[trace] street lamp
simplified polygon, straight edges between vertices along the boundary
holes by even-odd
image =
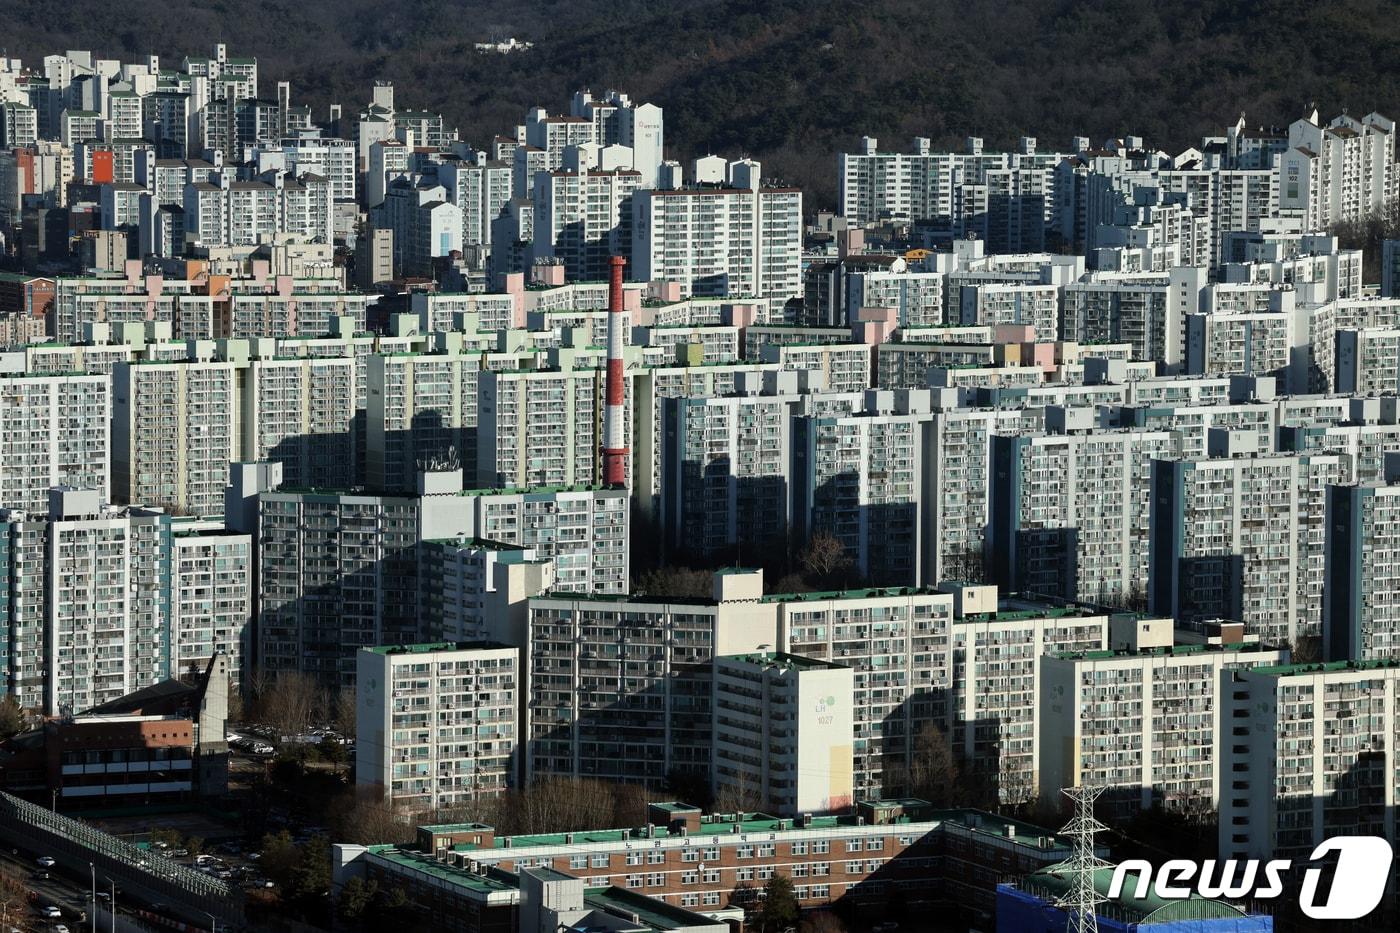
[[[115,880],[105,875],[103,879],[111,884],[111,897],[109,906],[111,921],[111,933],[116,933],[117,923],[117,911],[115,895],[117,886]],[[96,920],[94,916],[94,933],[96,930]]]
[[[210,933],[217,933],[217,918],[213,913],[205,911],[206,915],[210,918],[211,922]]]

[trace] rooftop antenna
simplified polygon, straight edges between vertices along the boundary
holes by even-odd
[[[1096,906],[1109,900],[1095,886],[1096,872],[1102,868],[1110,867],[1110,863],[1097,857],[1094,836],[1108,828],[1093,816],[1094,803],[1104,790],[1102,786],[1083,785],[1061,790],[1075,804],[1075,816],[1059,831],[1072,840],[1073,856],[1059,866],[1068,877],[1070,885],[1066,892],[1055,901],[1055,905],[1066,911],[1068,916],[1067,933],[1098,933]]]

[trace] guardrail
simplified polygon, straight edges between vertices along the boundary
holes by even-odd
[[[73,819],[0,791],[0,836],[26,849],[55,857],[69,868],[86,870],[89,864],[150,903],[162,903],[193,921],[205,922],[211,914],[230,927],[243,925],[243,894],[239,888],[127,842],[79,820]]]

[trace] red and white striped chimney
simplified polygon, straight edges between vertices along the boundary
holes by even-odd
[[[629,452],[624,441],[624,417],[625,380],[623,357],[623,271],[626,261],[624,257],[613,255],[610,259],[610,283],[607,337],[607,365],[605,391],[604,435],[602,447],[603,461],[603,483],[610,487],[624,487],[626,482],[626,462]]]

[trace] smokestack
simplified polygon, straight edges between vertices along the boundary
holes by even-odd
[[[610,286],[608,311],[606,391],[602,453],[603,457],[603,483],[609,487],[625,487],[626,460],[628,453],[624,440],[624,399],[625,389],[623,361],[623,269],[627,261],[622,256],[611,256],[610,261]]]

